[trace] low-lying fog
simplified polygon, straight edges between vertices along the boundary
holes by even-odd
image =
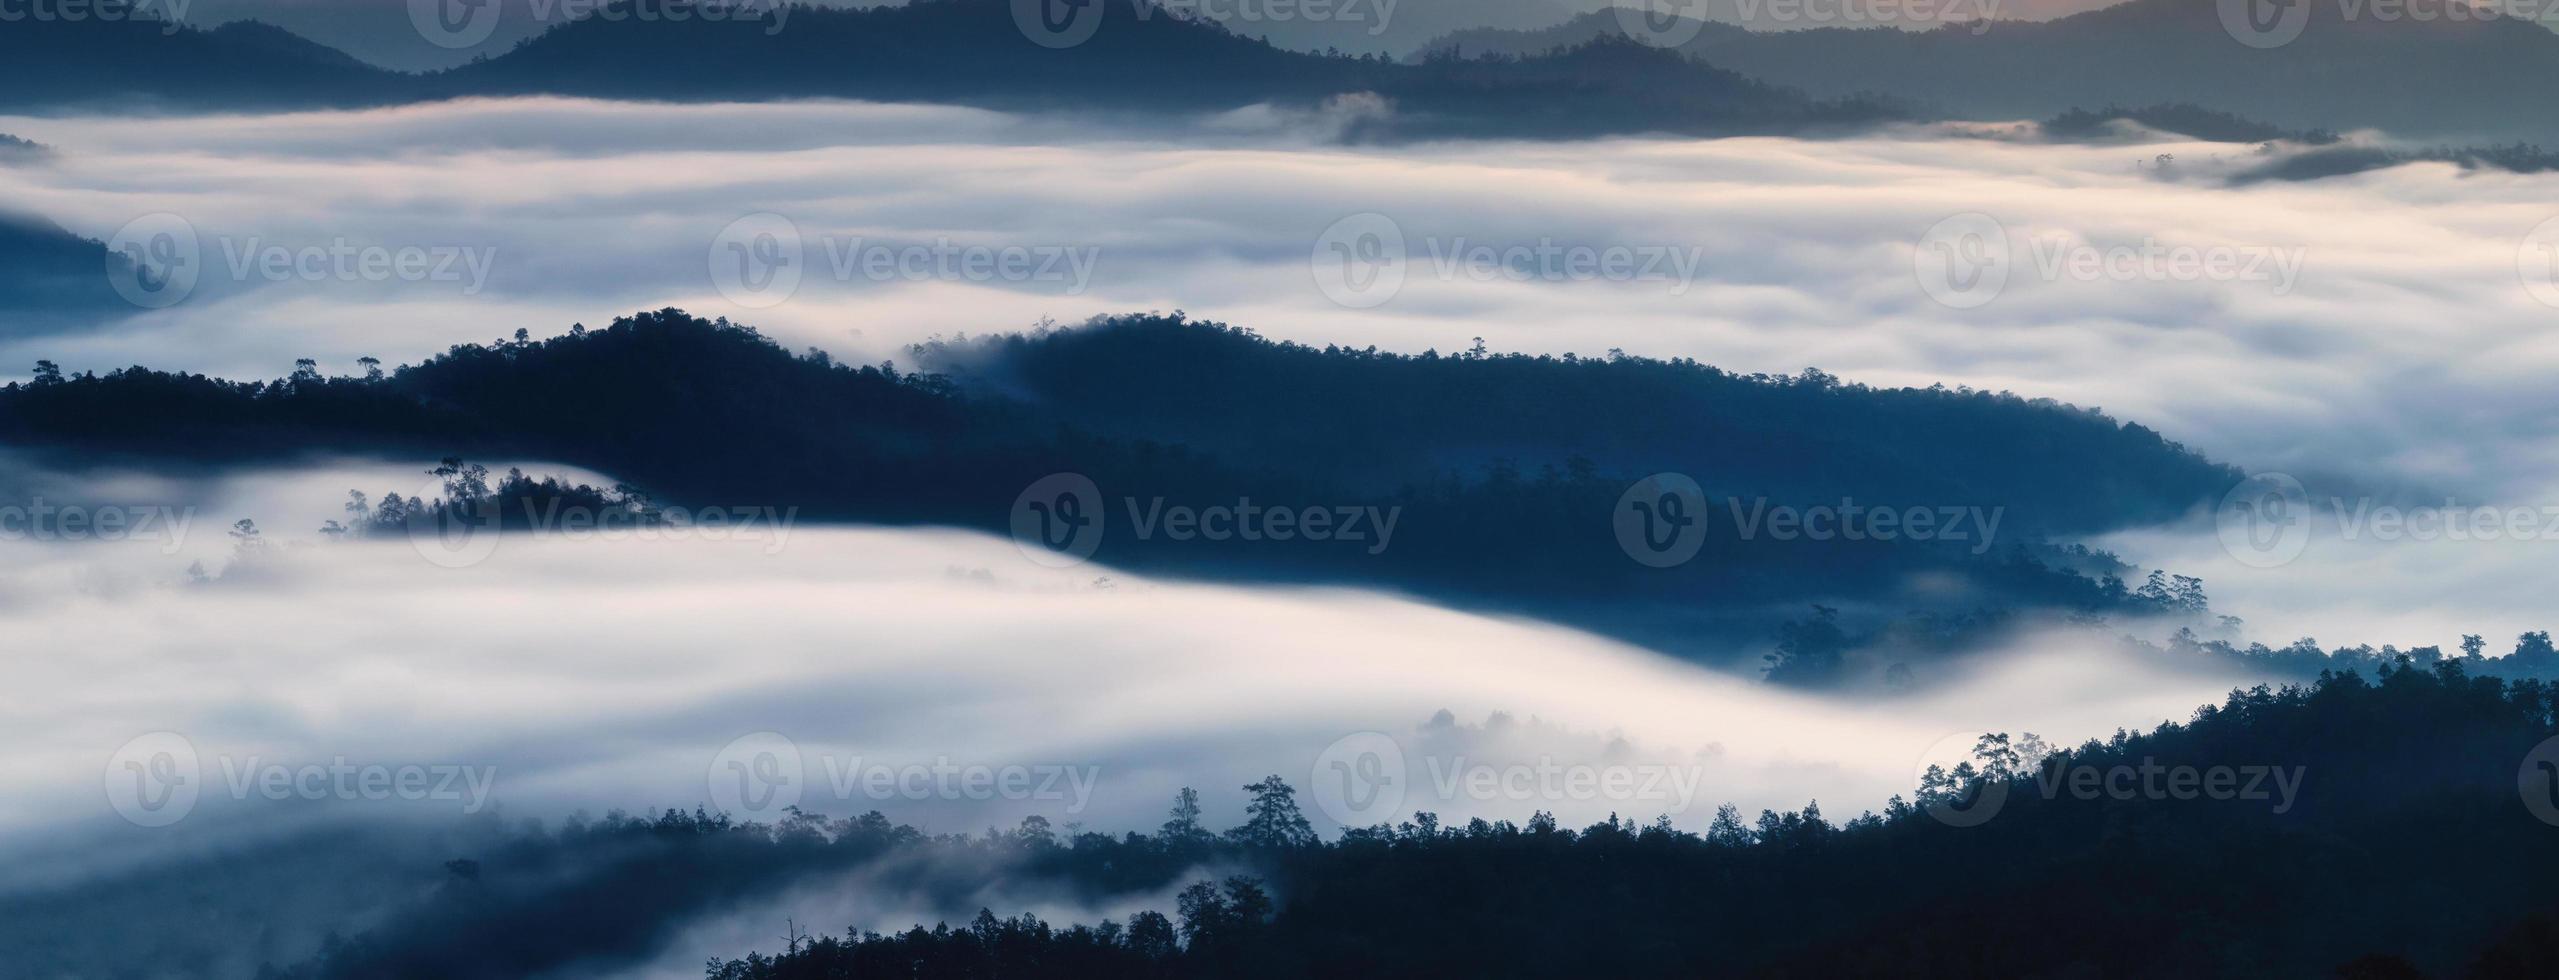
[[[123,480],[88,490],[88,499],[172,500],[185,534],[146,530],[115,542],[0,543],[0,631],[22,655],[0,660],[0,782],[12,788],[0,805],[0,887],[30,886],[273,824],[277,815],[436,816],[498,811],[518,818],[703,804],[769,819],[790,803],[839,816],[876,808],[936,831],[971,831],[1037,814],[1107,830],[1153,827],[1180,786],[1198,786],[1218,827],[1241,822],[1244,781],[1277,772],[1299,787],[1318,826],[1400,820],[1416,809],[1514,820],[1547,808],[1569,823],[1662,815],[1701,829],[1719,804],[1793,809],[1817,798],[1843,817],[1910,790],[1923,757],[1945,762],[1947,736],[1997,729],[2071,740],[2183,717],[2237,682],[2230,676],[2180,676],[2090,650],[2033,644],[1958,682],[1881,704],[1792,693],[1559,627],[1453,612],[1393,596],[1338,590],[1211,586],[1147,580],[1095,565],[1059,570],[1032,563],[1007,539],[955,532],[766,525],[505,537],[486,553],[422,549],[408,540],[323,543],[311,531],[350,486],[406,486],[397,467],[359,467],[205,481]],[[389,800],[335,800],[334,782],[272,790],[261,775],[343,763],[452,773],[448,793],[388,791]],[[173,827],[132,826],[140,801],[114,793],[122,763],[174,763],[199,774],[197,799]],[[1403,800],[1348,799],[1328,767],[1365,751],[1404,763]],[[1627,785],[1546,794],[1549,767],[1630,771]],[[235,514],[263,516],[264,556],[242,559],[226,530]],[[999,782],[948,794],[941,769],[984,766]],[[1476,767],[1507,781],[1478,791]],[[95,836],[118,846],[60,848]]]

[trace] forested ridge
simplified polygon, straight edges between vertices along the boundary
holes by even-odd
[[[1119,533],[1104,533],[1096,561],[1183,575],[1386,584],[1464,601],[1530,608],[1674,646],[1716,635],[1759,635],[1825,597],[1985,621],[2001,609],[2164,612],[2183,601],[2125,584],[2135,572],[2109,556],[2045,537],[2157,521],[2212,500],[2239,476],[2143,429],[2076,408],[1980,391],[1863,388],[1813,370],[1794,377],[1736,376],[1694,362],[1462,353],[1401,356],[1269,342],[1234,327],[1157,315],[1104,318],[1075,329],[929,345],[916,353],[949,374],[841,364],[822,352],[790,353],[747,327],[666,310],[624,318],[603,329],[462,345],[417,365],[333,377],[307,362],[285,379],[246,383],[138,368],[66,375],[48,362],[33,380],[0,388],[0,443],[238,465],[332,452],[436,458],[532,457],[585,466],[682,505],[797,507],[802,518],[1006,529],[1019,495],[1050,473],[1082,473],[1101,489]],[[1964,540],[1789,539],[1708,529],[1697,559],[1669,569],[1636,565],[1609,531],[1611,512],[1632,481],[1658,471],[1695,472],[1717,508],[1838,505],[1970,508],[2003,516],[1997,533]],[[1234,503],[1395,511],[1392,541],[1173,540],[1130,532],[1130,507]],[[1965,590],[1913,597],[1907,582],[1923,572],[1957,576]]]
[[[2052,748],[2029,735],[1986,735],[1955,771],[1932,770],[1910,796],[1840,822],[1815,805],[1750,817],[1726,807],[1696,832],[1633,813],[1576,830],[1540,813],[1453,825],[1427,813],[1322,839],[1309,828],[1296,790],[1276,775],[1207,798],[1245,804],[1233,829],[1204,826],[1200,797],[1184,792],[1154,833],[1081,831],[1038,817],[980,834],[927,834],[874,813],[843,820],[805,812],[763,824],[700,811],[582,821],[548,831],[509,831],[411,873],[432,886],[379,924],[279,977],[502,977],[645,956],[669,925],[769,889],[867,867],[872,888],[962,900],[991,881],[1086,902],[1178,890],[1178,902],[1123,921],[1058,924],[995,908],[967,923],[876,933],[796,922],[817,935],[709,969],[720,980],[902,976],[2292,976],[2411,977],[2529,977],[2559,969],[2559,881],[2548,874],[2559,848],[2559,798],[2535,760],[2553,757],[2553,687],[2470,676],[2458,662],[2422,668],[2396,663],[2296,686],[2238,691],[2178,724]],[[2081,794],[2071,773],[2178,769],[2288,772],[2255,791],[2242,779],[2217,796],[2150,776],[2141,792]],[[52,909],[21,901],[11,927],[40,929]]]

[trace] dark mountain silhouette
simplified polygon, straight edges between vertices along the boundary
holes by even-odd
[[[816,96],[954,102],[1014,109],[1218,110],[1265,102],[1311,107],[1343,94],[1375,94],[1392,106],[1394,118],[1374,124],[1383,135],[1573,135],[1610,132],[1756,130],[1885,118],[1891,111],[1869,103],[1822,104],[1672,55],[1622,43],[1516,63],[1413,66],[1378,57],[1325,56],[1289,51],[1131,0],[1096,0],[1100,25],[1088,41],[1056,51],[1026,41],[1008,3],[991,0],[930,0],[867,10],[801,10],[778,32],[756,21],[713,24],[594,18],[554,29],[503,56],[431,78],[436,90],[451,94],[566,94],[626,98],[748,100]]]
[[[1077,329],[928,344],[917,349],[920,367],[948,374],[972,392],[1018,398],[1045,420],[1119,438],[1146,438],[1211,448],[1227,458],[1290,460],[1294,471],[1332,482],[1385,489],[1500,458],[1524,472],[1582,464],[1612,474],[1688,468],[1710,493],[1768,494],[1791,499],[1844,495],[1881,500],[1999,500],[2022,525],[2059,533],[2082,533],[2172,519],[2235,475],[2140,426],[2047,400],[1947,389],[1869,389],[1811,369],[1798,376],[1740,376],[1692,361],[1608,355],[1588,358],[1459,353],[1411,355],[1270,341],[1238,327],[1132,316]]]
[[[374,104],[412,96],[415,80],[367,66],[339,52],[270,26],[243,22],[207,30],[146,19],[93,17],[81,20],[21,20],[0,31],[0,108],[61,111],[79,109],[250,109]]]
[[[129,260],[110,253],[102,242],[79,237],[41,218],[0,211],[0,270],[6,270],[0,277],[0,336],[39,333],[76,321],[135,309],[118,296],[111,285],[111,269],[120,266],[130,269]]]
[[[467,96],[548,94],[685,101],[829,97],[1106,112],[1203,112],[1261,104],[1314,108],[1342,96],[1374,96],[1388,110],[1367,121],[1363,136],[1523,135],[1566,136],[1649,131],[1700,133],[1774,131],[1893,118],[1896,110],[1870,101],[1820,102],[1676,56],[1621,42],[1553,59],[1421,66],[1400,64],[1382,55],[1352,57],[1291,52],[1134,0],[1094,0],[1100,27],[1083,43],[1058,50],[1027,39],[1007,0],[929,0],[908,5],[861,10],[795,8],[788,18],[711,20],[600,14],[556,26],[500,56],[425,76],[380,71],[271,27],[239,22],[208,32],[144,21],[15,24],[0,47],[0,108],[63,108],[133,102],[149,107],[220,109],[285,105],[357,105]],[[616,0],[624,10],[645,0]]]
[[[2263,49],[2241,44],[2223,25],[2217,0],[2133,0],[2127,3],[2040,23],[2003,21],[1914,32],[1888,28],[1753,32],[1711,22],[1680,49],[1712,64],[1821,98],[1877,92],[1961,119],[2042,119],[2082,106],[2193,103],[2299,130],[2374,128],[2433,139],[2549,141],[2559,134],[2559,117],[2517,110],[2511,100],[2480,97],[2486,90],[2547,91],[2559,88],[2559,34],[2528,21],[2448,8],[2438,0],[2406,5],[2433,13],[2384,21],[2370,4],[2305,0],[2309,18],[2290,43]],[[1615,14],[1602,11],[1543,31],[1470,30],[1446,36],[1423,49],[1478,54],[1530,54],[1624,33]]]
[[[18,445],[240,463],[328,451],[438,457],[532,456],[588,466],[684,506],[793,506],[806,518],[956,525],[1005,532],[1030,485],[1056,472],[1082,473],[1098,487],[1106,530],[1094,559],[1117,566],[1192,576],[1339,582],[1420,590],[1455,603],[1546,615],[1686,652],[1734,651],[1713,641],[1760,636],[1815,598],[1883,614],[1996,608],[2179,613],[2190,603],[2126,587],[2129,570],[2108,556],[2046,543],[2045,535],[2145,524],[2215,499],[2239,478],[2149,431],[2068,406],[1979,392],[1867,389],[1826,376],[1736,377],[1693,362],[1479,355],[1409,357],[1274,344],[1228,327],[1157,317],[1108,318],[1076,331],[929,350],[931,361],[971,360],[959,377],[840,365],[818,352],[794,356],[745,328],[664,311],[557,338],[468,345],[378,379],[320,377],[236,383],[135,369],[0,387],[0,441]],[[1141,509],[1235,505],[1394,512],[1392,540],[1186,540],[1136,531]],[[1741,510],[1850,503],[1998,511],[2000,529],[1955,540],[1784,536],[1738,530]],[[1640,566],[1610,528],[1632,481],[1662,470],[1696,474],[1712,514],[1695,559],[1668,569]],[[1941,636],[1978,632],[2002,618],[1946,620]]]

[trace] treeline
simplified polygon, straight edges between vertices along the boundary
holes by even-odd
[[[1452,460],[1499,460],[1523,474],[1580,467],[1637,477],[1661,470],[1687,470],[1710,495],[1743,494],[1799,504],[1841,500],[2000,506],[2016,527],[2060,533],[2094,532],[2170,519],[2225,492],[2243,477],[2143,427],[2059,402],[1959,387],[1873,389],[1810,367],[1797,375],[1735,374],[1686,358],[1663,360],[1609,351],[1586,357],[1490,353],[1479,338],[1465,351],[1410,354],[1269,340],[1247,329],[1177,314],[1097,318],[1081,327],[938,341],[913,348],[917,362],[981,394],[1022,393],[1026,411],[1084,430],[1208,446],[1233,455],[1287,459],[1292,469],[1385,486],[1428,479]]]
[[[2519,173],[2537,173],[2559,169],[2559,154],[2541,148],[2538,144],[2518,143],[2483,146],[2439,146],[2410,149],[2375,146],[2346,145],[2323,147],[2305,152],[2277,155],[2273,160],[2232,176],[2233,184],[2245,184],[2269,180],[2314,180],[2421,162],[2451,163],[2465,170],[2490,168]]]
[[[1994,734],[1956,771],[1932,771],[1913,798],[1835,825],[1813,807],[1745,822],[1727,806],[1702,834],[1613,820],[1575,832],[1547,818],[1443,827],[1424,814],[1398,826],[1348,830],[1335,842],[1265,852],[1259,866],[1281,901],[1268,920],[1222,934],[1212,960],[1130,944],[1131,927],[1050,927],[1029,916],[887,935],[859,931],[710,967],[718,980],[907,975],[980,976],[1551,976],[2174,976],[2529,977],[2559,970],[2551,912],[2559,887],[2538,870],[2559,853],[2559,831],[2517,798],[2517,772],[2553,734],[2553,687],[2468,676],[2456,661],[2421,670],[2402,661],[2301,686],[2238,692],[2185,723],[2049,752]],[[2066,789],[2076,771],[2293,767],[2299,795],[2180,798],[2175,790],[2084,799]],[[1995,784],[2002,800],[1986,823],[1959,827],[1931,811],[1983,805]]]
[[[461,346],[414,366],[329,377],[308,361],[276,381],[238,382],[138,368],[72,375],[43,362],[33,380],[0,387],[0,443],[241,464],[325,453],[554,460],[612,474],[673,505],[797,507],[804,518],[1009,530],[1017,499],[1044,476],[1079,472],[1101,491],[1098,561],[1133,569],[1207,577],[1380,585],[1424,592],[1446,601],[1554,617],[1679,651],[1759,638],[1808,601],[1854,609],[1851,618],[2032,609],[2093,614],[2163,612],[2111,555],[2046,543],[2047,531],[2095,531],[2156,521],[2215,498],[2239,476],[2141,428],[2068,406],[1968,390],[1867,389],[1812,370],[1795,377],[1735,376],[1698,363],[1624,356],[1404,355],[1273,343],[1229,326],[1164,316],[1107,317],[1075,330],[939,344],[917,352],[946,374],[841,364],[819,350],[794,355],[746,327],[662,310],[536,342],[527,335]],[[1709,509],[1696,558],[1668,569],[1638,565],[1612,530],[1613,513],[1634,480],[1661,470],[1696,474]],[[1375,526],[1361,540],[1182,538],[1137,527],[1146,510],[1230,506],[1257,505],[1396,515],[1391,539]],[[1754,510],[1840,506],[1966,508],[2002,518],[1957,540],[1744,533],[1736,518]],[[1966,587],[1922,593],[1910,586],[1922,576]]]
[[[2108,123],[2125,119],[2153,129],[2185,135],[2204,141],[2260,143],[2286,141],[2315,145],[2335,144],[2342,138],[2329,129],[2291,130],[2189,103],[2167,103],[2134,108],[2112,105],[2094,111],[2075,107],[2045,121],[2041,126],[2046,134],[2066,138],[2083,138],[2101,135]]]
[[[2237,691],[2182,723],[2054,748],[2031,736],[1986,735],[1955,770],[1931,769],[1913,795],[1839,823],[1814,806],[1746,818],[1727,805],[1701,831],[1616,817],[1575,830],[1540,812],[1523,821],[1442,822],[1430,813],[1319,839],[1279,776],[1245,786],[1245,822],[1223,833],[1202,826],[1198,796],[1184,791],[1155,833],[1064,831],[1038,817],[980,835],[927,835],[877,815],[832,820],[800,812],[769,826],[698,812],[584,823],[451,857],[433,893],[286,977],[471,977],[522,976],[574,962],[609,964],[653,955],[655,941],[695,917],[852,868],[869,869],[855,887],[960,900],[992,890],[1089,905],[1181,889],[1172,909],[1064,928],[986,911],[967,926],[849,932],[785,944],[780,952],[709,965],[721,980],[889,976],[2231,976],[2312,975],[2525,977],[2559,968],[2547,913],[2558,902],[2559,802],[2559,781],[2526,779],[2554,756],[2553,686],[2470,676],[2458,661],[2332,674],[2310,685]],[[2237,772],[2235,779],[2124,778],[2136,792],[2079,792],[2117,772]],[[2280,770],[2261,787],[2249,772]]]

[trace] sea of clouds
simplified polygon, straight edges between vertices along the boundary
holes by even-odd
[[[2348,505],[2541,507],[2559,486],[2553,314],[2534,275],[2559,179],[2419,164],[2324,181],[2228,186],[2254,148],[2196,143],[2084,146],[1924,129],[1853,138],[1343,145],[1344,123],[1383,106],[1232,113],[1171,132],[1121,121],[846,103],[658,107],[541,98],[249,117],[0,119],[0,130],[55,146],[52,160],[0,168],[0,201],[99,240],[174,215],[198,238],[204,278],[182,302],[44,334],[0,329],[0,362],[104,371],[129,364],[271,378],[308,356],[334,374],[528,330],[537,337],[663,305],[730,317],[851,360],[902,358],[908,342],[1130,310],[1185,310],[1313,344],[1691,357],[1742,372],[1820,368],[1871,385],[1970,385],[2097,406],[2251,471],[2288,473]],[[53,472],[12,460],[0,477],[9,498],[183,508],[189,529],[110,542],[0,539],[0,786],[0,890],[40,890],[328,822],[712,805],[761,817],[782,799],[838,815],[876,808],[935,830],[972,831],[1037,814],[1107,830],[1153,826],[1179,786],[1202,788],[1213,826],[1241,821],[1241,781],[1273,772],[1300,786],[1319,827],[1393,817],[1345,780],[1373,758],[1403,757],[1402,809],[1517,820],[1540,808],[1581,824],[1618,812],[1702,827],[1718,802],[1852,814],[1912,787],[1918,763],[1986,728],[2071,740],[2182,717],[2239,679],[2177,672],[2043,639],[1972,674],[1882,706],[1787,692],[1551,625],[1460,613],[1377,593],[1192,584],[1030,564],[1006,540],[958,532],[803,527],[768,536],[509,540],[483,560],[448,568],[404,541],[319,542],[345,490],[421,492],[426,461],[359,461],[247,474]],[[2103,541],[2142,563],[2200,575],[2258,639],[2417,644],[2537,629],[2555,541],[2321,531],[2289,562],[2233,551],[2207,514]],[[490,778],[449,798],[275,800],[227,774],[340,764],[447,768]],[[109,787],[166,756],[180,738],[204,792],[172,826],[138,827]],[[849,773],[949,765],[1058,775],[1048,795],[881,792]],[[1547,767],[1688,774],[1692,791],[1670,798],[1510,793],[1504,774]],[[842,890],[822,888],[694,929],[684,952],[734,952],[778,910],[845,919]],[[459,278],[341,275],[329,256],[372,249],[456,255]],[[235,565],[231,520],[266,527],[270,555]],[[317,276],[232,263],[271,250],[316,257]],[[1441,789],[1466,764],[1495,770],[1494,796]],[[1999,284],[1944,263],[1999,254]],[[861,913],[888,928],[921,911],[892,903]],[[1012,253],[1052,272],[994,273]]]
[[[1250,109],[1166,129],[1117,120],[854,103],[663,106],[532,98],[249,117],[0,118],[0,128],[59,148],[52,162],[0,168],[0,201],[102,240],[179,217],[199,240],[203,276],[185,301],[66,333],[0,334],[0,364],[49,358],[76,372],[138,363],[239,377],[278,377],[302,356],[337,374],[368,354],[395,363],[525,329],[537,336],[669,304],[755,324],[787,343],[875,361],[929,336],[1010,330],[1108,312],[1181,309],[1305,342],[1453,352],[1481,337],[1495,350],[1689,356],[1733,370],[1791,373],[1810,365],[1874,385],[1969,385],[2096,406],[2248,470],[2296,475],[2319,503],[2539,507],[2559,498],[2557,286],[2559,177],[2417,164],[2322,181],[2230,186],[2226,178],[2263,162],[2256,147],[2186,142],[2062,146],[1982,128],[1904,130],[1857,138],[1343,145],[1344,121],[1390,109],[1352,100],[1315,114]],[[2147,565],[2204,571],[2220,603],[2274,631],[2354,642],[2449,643],[2460,632],[2541,628],[2517,610],[2553,542],[2349,541],[2326,552],[2360,559],[2262,569],[2221,562],[2205,524],[2113,542]],[[422,276],[364,274],[363,249],[429,261]],[[2324,614],[2379,591],[2408,612],[2331,622]],[[1976,262],[1995,241],[2004,274],[1947,276],[1947,255]]]

